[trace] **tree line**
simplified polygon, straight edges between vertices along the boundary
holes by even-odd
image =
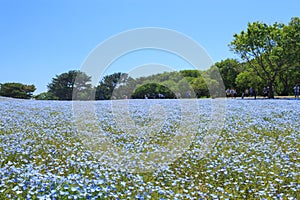
[[[131,98],[165,98],[216,97],[225,95],[225,89],[229,89],[233,88],[237,91],[237,95],[241,95],[245,90],[251,87],[256,90],[258,95],[262,95],[264,86],[268,88],[268,98],[274,98],[274,95],[293,95],[293,86],[299,84],[300,80],[300,19],[297,17],[293,17],[288,24],[276,23],[269,25],[265,23],[259,22],[248,23],[248,28],[233,36],[233,40],[229,45],[230,49],[241,59],[226,59],[216,63],[207,70],[203,71],[195,70],[185,70],[170,72],[165,72],[145,77],[135,78],[130,77],[128,74],[120,72],[104,76],[96,87],[91,85],[91,77],[81,71],[73,70],[55,76],[48,85],[48,91],[35,96],[34,99],[53,100],[70,100],[74,99],[83,100],[101,100]],[[20,83],[5,83],[0,85],[0,95],[21,98],[33,98],[32,94],[35,90],[35,85],[24,85]]]

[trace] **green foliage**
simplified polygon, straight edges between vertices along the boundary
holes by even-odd
[[[124,95],[123,93],[120,89],[126,90],[128,88],[123,87],[127,81],[131,81],[131,78],[125,73],[118,72],[110,75],[104,76],[102,80],[100,82],[96,89],[96,97],[95,95],[96,100],[108,100],[112,98],[113,96],[114,90],[118,88],[119,87],[121,87],[117,93],[116,91],[116,95],[122,95],[120,96],[126,95],[127,93],[126,91]]]
[[[59,99],[50,92],[44,92],[42,93],[41,93],[35,96],[34,98],[37,100],[57,100]]]
[[[74,70],[70,70],[69,72],[60,74],[53,78],[51,83],[48,86],[48,92],[52,93],[52,94],[60,100],[70,100],[75,99],[86,100],[93,99],[92,92],[91,84],[88,83],[91,81],[91,77],[82,72]]]
[[[203,97],[209,97],[210,95],[207,85],[206,81],[200,76],[200,77],[193,79],[192,83],[191,84],[192,87],[196,94],[196,95],[198,98]]]
[[[236,88],[237,85],[236,84],[235,80],[237,77],[239,73],[243,71],[243,65],[239,63],[236,59],[227,59],[216,63],[215,66],[218,68],[223,80],[225,88]]]
[[[180,73],[183,77],[191,77],[196,78],[200,76],[201,76],[201,75],[200,71],[196,70],[181,70]]]
[[[280,73],[276,80],[276,84],[277,94],[285,96],[293,94],[293,87],[298,84],[299,86],[300,80],[300,66],[296,66],[294,69],[290,69],[284,72],[285,73]]]
[[[274,98],[274,92],[273,87],[280,74],[284,73],[288,70],[293,68],[299,64],[300,43],[299,28],[300,27],[299,18],[292,18],[291,22],[287,25],[276,23],[270,25],[258,22],[249,23],[246,31],[243,31],[239,34],[235,34],[234,39],[230,44],[231,50],[240,56],[242,60],[246,61],[249,65],[261,79],[266,80],[270,89],[269,98]]]
[[[176,97],[174,93],[168,88],[165,86],[155,83],[149,83],[138,87],[134,92],[132,95],[132,98],[138,99],[142,99],[146,97],[149,98],[174,98]],[[163,96],[160,96],[161,95]]]
[[[161,84],[168,88],[172,91],[174,92],[178,92],[179,90],[178,85],[175,81],[171,80],[167,80],[161,83]]]
[[[181,79],[178,83],[178,93],[180,97],[185,98],[195,98],[196,96],[195,92],[190,82],[192,82],[192,78],[190,77],[185,78]]]
[[[184,70],[177,72],[176,71],[170,72],[165,72],[160,74],[156,74],[145,77],[142,77],[134,79],[127,76],[118,83],[117,81],[121,74],[119,73],[107,76],[102,80],[97,88],[97,92],[96,95],[97,99],[109,99],[114,98],[118,99],[127,97],[140,98],[144,98],[144,95],[149,93],[149,95],[152,98],[160,92],[155,91],[158,85],[161,85],[167,88],[173,93],[169,98],[174,98],[174,93],[177,98],[183,98],[206,97],[213,96],[215,97],[224,95],[224,89],[222,79],[216,67],[212,67],[212,68],[206,71],[192,70]],[[148,90],[151,92],[142,92],[139,90]],[[154,87],[153,83],[158,84]],[[137,91],[138,92],[142,93],[137,95]],[[151,85],[153,88],[149,89]],[[145,84],[147,88],[144,86]]]
[[[203,73],[203,77],[204,79],[210,94],[213,97],[224,97],[225,95],[225,89],[222,77],[217,66],[213,65],[207,70]]]
[[[96,99],[120,99],[128,97],[140,98],[144,98],[144,94],[138,97],[135,96],[134,92],[138,91],[136,89],[144,85],[152,84],[154,83],[165,87],[173,93],[164,97],[169,98],[174,98],[174,93],[179,97],[195,97],[195,89],[202,90],[202,88],[198,89],[196,84],[192,85],[194,79],[201,77],[201,72],[197,70],[184,70],[177,72],[176,71],[170,72],[165,72],[160,74],[156,74],[145,77],[141,77],[134,79],[128,76],[127,74],[117,73],[111,75],[105,76],[97,87],[96,94]],[[149,94],[153,99],[155,95],[150,95],[151,91]],[[157,91],[152,93],[158,95]],[[164,91],[160,93],[166,92],[167,95],[169,92]]]
[[[238,94],[240,95],[247,89],[249,90],[250,86],[251,87],[257,91],[260,92],[260,95],[263,95],[262,90],[259,90],[259,88],[263,88],[264,86],[264,85],[260,77],[256,76],[256,75],[254,72],[250,71],[246,71],[239,73],[237,77],[236,78],[235,82],[237,86],[236,89]]]
[[[17,98],[24,99],[29,99],[31,98],[33,93],[36,89],[34,85],[27,85],[20,83],[3,83],[5,84],[0,84],[0,94],[1,96]]]

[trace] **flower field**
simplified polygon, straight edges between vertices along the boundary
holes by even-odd
[[[189,100],[148,100],[98,101],[94,103],[94,117],[84,114],[86,102],[80,102],[81,111],[74,118],[74,103],[64,101],[50,101],[16,100],[2,98],[0,102],[0,199],[292,199],[300,199],[300,101],[292,100],[244,100],[228,99],[221,110],[220,121],[216,121],[212,116],[213,110],[213,102],[217,99]],[[211,138],[213,145],[203,149],[207,142],[205,136],[210,134],[216,136]],[[170,151],[165,147],[176,142],[177,146]],[[159,152],[150,158],[151,152]],[[117,151],[111,152],[112,147]],[[112,153],[106,154],[105,150]]]

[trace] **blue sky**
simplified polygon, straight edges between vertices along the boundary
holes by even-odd
[[[29,0],[25,1],[19,0],[0,0],[0,45],[0,83],[11,82],[19,82],[27,84],[35,84],[37,88],[36,94],[47,90],[46,86],[54,76],[72,69],[79,69],[82,64],[92,50],[100,43],[112,36],[127,30],[146,27],[158,27],[172,29],[189,36],[201,45],[215,62],[228,58],[236,57],[228,48],[228,44],[232,41],[234,33],[238,33],[246,28],[248,22],[259,21],[269,23],[279,22],[288,23],[291,18],[300,14],[299,8],[300,4],[298,0],[272,1],[267,0],[237,1],[229,0],[223,1],[211,0],[207,1],[195,0],[178,1],[174,0],[88,0],[84,1],[72,0]],[[110,68],[109,73],[120,71],[127,72],[132,65],[141,65],[146,62],[162,63],[166,65],[175,66],[179,69],[189,68],[188,63],[174,57],[149,51],[142,54],[128,55],[128,58],[120,59]]]

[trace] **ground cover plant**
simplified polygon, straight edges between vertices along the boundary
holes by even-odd
[[[191,120],[198,120],[197,131],[189,147],[183,150],[180,156],[167,166],[152,171],[140,172],[132,172],[125,168],[112,165],[99,157],[92,148],[84,143],[89,142],[78,135],[79,129],[88,131],[96,131],[101,129],[103,134],[108,135],[113,143],[125,151],[136,152],[154,151],[163,146],[177,134],[176,130],[180,129],[179,121],[182,114],[178,105],[179,100],[149,100],[101,101],[95,103],[95,110],[98,121],[92,123],[88,126],[79,127],[74,121],[72,102],[64,101],[50,101],[16,100],[2,98],[0,104],[0,199],[299,199],[300,181],[299,173],[300,165],[300,101],[294,100],[245,100],[229,99],[225,102],[226,106],[223,125],[215,144],[208,153],[200,156],[204,135],[214,131],[212,124],[217,123],[211,120],[212,103],[218,99],[207,99],[197,100],[198,110],[190,109]],[[115,105],[121,113],[125,101],[128,105],[130,115],[136,124],[150,128],[158,124],[161,128],[153,137],[144,138],[142,134],[128,134],[128,131],[133,130],[129,122],[123,124],[129,128],[125,131],[116,126],[117,122],[110,109]],[[165,109],[165,114],[158,113],[160,109],[156,109],[152,121],[147,117],[154,106]],[[90,118],[86,117],[81,120],[88,123]],[[161,120],[159,116],[164,116],[167,120]],[[181,100],[188,103],[193,100]]]

